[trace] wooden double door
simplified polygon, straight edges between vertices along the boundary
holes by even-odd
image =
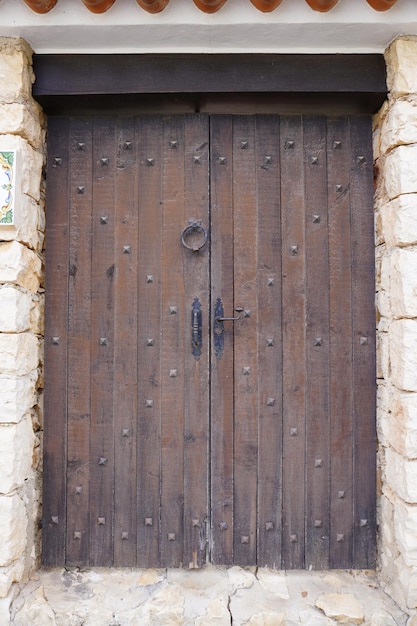
[[[369,117],[243,116],[191,114],[174,116],[110,117],[52,117],[49,121],[49,153],[47,187],[46,377],[44,483],[43,558],[45,565],[139,566],[143,567],[200,566],[205,563],[271,566],[275,568],[372,568],[375,557],[375,345],[371,130]]]

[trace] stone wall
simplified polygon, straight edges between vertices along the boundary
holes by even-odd
[[[26,581],[37,565],[39,554],[39,518],[40,486],[38,470],[41,459],[40,451],[42,370],[41,365],[43,326],[42,252],[44,235],[44,201],[42,189],[42,175],[44,159],[44,120],[41,110],[31,95],[33,76],[31,65],[32,52],[24,40],[0,38],[0,151],[16,150],[19,167],[19,186],[15,196],[16,221],[14,226],[0,225],[0,623],[8,624],[9,606],[17,587],[13,583]]]
[[[412,609],[417,608],[417,37],[403,37],[394,41],[386,52],[389,97],[375,121],[376,202],[378,349],[378,419],[381,480],[379,558],[382,580],[387,584],[387,590],[403,608]]]

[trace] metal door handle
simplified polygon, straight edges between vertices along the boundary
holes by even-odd
[[[202,349],[202,315],[201,304],[197,296],[195,298],[192,305],[191,322],[191,326],[192,342],[191,340],[192,348],[192,353],[197,361],[200,358]]]
[[[242,318],[240,313],[244,311],[243,307],[236,307],[235,310],[239,315],[236,317],[225,317],[224,314],[223,304],[221,298],[218,298],[216,302],[214,312],[213,335],[214,346],[215,354],[218,359],[222,358],[224,347],[224,321],[236,321]]]
[[[232,321],[236,321],[240,319],[243,316],[239,315],[236,317],[216,317],[215,320],[217,322]],[[237,307],[236,306],[235,311],[239,313],[243,312],[243,307]]]

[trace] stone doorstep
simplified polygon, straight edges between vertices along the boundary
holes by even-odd
[[[286,572],[274,571],[263,568],[220,567],[208,566],[200,570],[168,570],[96,569],[92,570],[66,569],[40,570],[21,591],[13,603],[11,625],[16,626],[243,626],[293,626],[300,623],[309,626],[329,626],[336,624],[375,626],[406,626],[408,617],[384,592],[379,583],[375,572],[365,571],[349,572],[345,571],[317,572],[302,571]]]

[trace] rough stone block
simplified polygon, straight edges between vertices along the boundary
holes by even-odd
[[[1,374],[15,374],[20,376],[28,374],[33,370],[37,368],[39,363],[39,345],[38,338],[31,332],[11,334],[0,333],[0,370]]]
[[[385,473],[387,483],[394,492],[407,503],[413,504],[417,503],[417,460],[410,460],[403,457],[392,448],[387,448],[385,455],[386,462]]]
[[[18,135],[27,140],[34,148],[40,148],[43,143],[43,130],[40,122],[41,118],[41,111],[37,109],[34,102],[32,106],[31,105],[13,102],[8,104],[0,104],[0,134],[7,134]]]
[[[0,423],[18,423],[22,418],[36,403],[36,397],[35,388],[38,376],[36,371],[22,377],[0,376]]]
[[[0,283],[16,284],[20,286],[25,287],[31,291],[35,292],[39,289],[41,270],[41,262],[39,258],[35,253],[16,241],[10,241],[12,242],[0,243]]]
[[[392,95],[397,97],[403,95],[417,93],[417,37],[413,36],[401,36],[392,42],[385,54],[387,66],[387,86]]]
[[[398,453],[407,458],[412,459],[417,459],[417,393],[401,392],[395,389],[392,394],[391,405],[392,410],[388,419],[384,420],[384,434],[388,443],[393,446]]]
[[[6,598],[13,582],[19,582],[23,575],[24,571],[24,564],[23,559],[18,560],[18,561],[7,567],[0,567],[0,598]]]
[[[31,310],[33,306],[32,299],[29,293],[20,291],[13,287],[6,286],[2,288],[0,286],[0,332],[9,333],[19,333],[28,330],[31,326]]]
[[[417,320],[409,319],[400,319],[392,322],[389,328],[389,344],[392,382],[400,389],[407,391],[417,391]]]
[[[0,37],[0,82],[2,86],[0,97],[0,101],[5,102],[10,102],[31,97],[31,89],[34,78],[31,66],[32,51],[27,43],[23,39],[14,38]]]
[[[389,345],[388,334],[385,332],[379,332],[377,336],[377,378],[388,379],[389,377]]]
[[[417,143],[417,98],[413,96],[405,99],[394,101],[382,125],[381,132],[381,152],[384,153],[400,145],[405,145]]]
[[[417,317],[417,250],[403,249],[396,248],[391,252],[391,269],[390,284],[391,282],[390,296],[391,312],[394,317]]]
[[[408,566],[417,568],[417,506],[404,503],[397,499],[395,506],[395,533],[396,541],[405,563]]]
[[[388,198],[391,200],[402,194],[406,194],[417,193],[417,169],[415,166],[417,159],[417,144],[405,145],[397,147],[388,154],[385,161],[384,176],[385,174],[385,186]]]
[[[388,203],[381,208],[381,217],[383,236],[388,248],[397,246],[402,247],[417,244],[417,194],[407,194],[409,195],[400,196],[394,200]]]
[[[30,415],[26,415],[18,424],[0,424],[0,494],[7,494],[18,487],[20,487],[28,477],[31,469],[34,443],[34,437]]]
[[[11,241],[15,240],[25,244],[31,248],[36,250],[41,251],[42,247],[43,235],[42,229],[43,219],[39,203],[29,196],[21,193],[17,206],[16,215],[16,222],[13,226],[7,227],[2,226],[1,235],[2,241]]]
[[[20,557],[25,549],[27,541],[27,516],[24,504],[17,494],[9,496],[0,496],[0,536],[2,539],[0,543],[0,566],[7,566]]]
[[[363,623],[364,619],[364,608],[358,601],[353,594],[322,594],[317,600],[315,605],[323,611],[325,615],[340,622],[359,624]]]
[[[393,597],[398,603],[401,606],[402,597],[404,597],[405,604],[404,609],[413,609],[417,608],[417,567],[407,567],[402,557],[401,556],[396,559],[395,564],[397,580],[392,582],[393,588]],[[398,599],[397,599],[396,595],[398,595]]]

